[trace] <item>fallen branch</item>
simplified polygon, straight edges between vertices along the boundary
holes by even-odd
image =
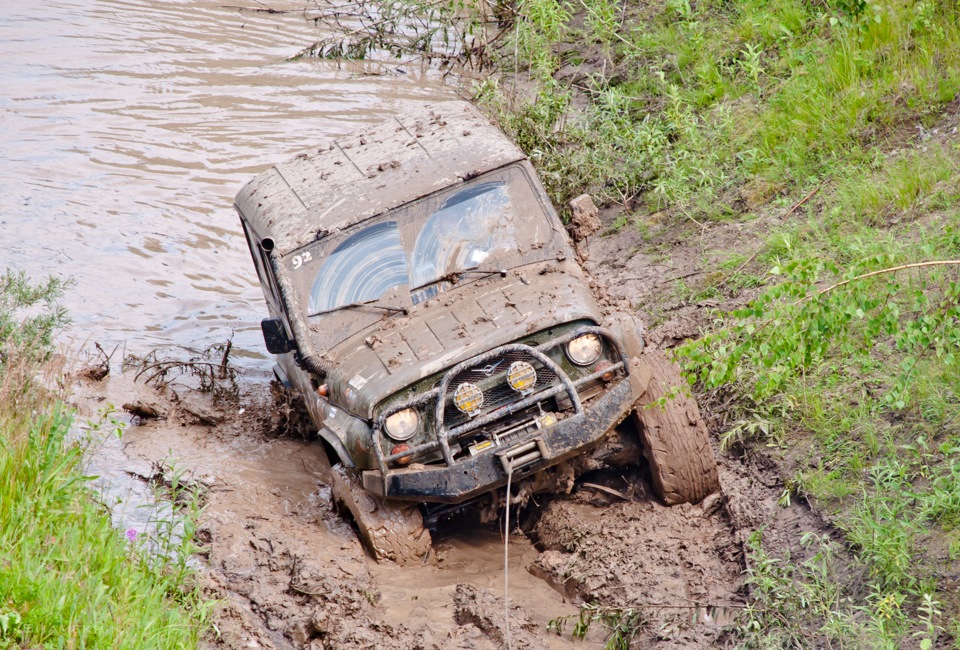
[[[933,261],[913,263],[882,269],[864,274],[839,282],[824,289],[815,294],[808,296],[797,301],[795,305],[817,298],[838,288],[859,280],[880,275],[894,273],[913,268],[918,268],[938,266],[960,266],[960,260],[938,260]]]
[[[731,274],[725,278],[720,282],[716,285],[716,289],[721,287],[733,278],[737,276],[749,263],[755,259],[760,250],[756,251],[744,262]]]
[[[782,220],[789,216],[805,203],[821,189],[828,182],[825,180],[801,200],[792,206],[789,210],[779,217],[779,220]]]
[[[148,384],[159,375],[174,368],[185,369],[204,367],[208,368],[212,371],[221,369],[222,365],[218,363],[195,361],[183,361],[172,360],[168,361],[160,361],[150,364],[145,365],[134,375],[134,380],[137,380],[145,373],[152,370],[158,370],[143,382]]]
[[[630,496],[620,491],[602,485],[584,482],[580,485],[583,487],[593,489],[612,496],[628,501],[630,500]]]

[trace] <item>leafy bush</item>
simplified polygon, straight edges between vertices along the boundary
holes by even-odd
[[[58,303],[67,283],[59,279],[51,277],[42,283],[36,284],[30,282],[23,273],[17,273],[7,270],[0,278],[0,362],[15,351],[23,355],[27,349],[38,351],[46,351],[51,343],[54,333],[68,323],[66,312]]]

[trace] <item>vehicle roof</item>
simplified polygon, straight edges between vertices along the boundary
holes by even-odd
[[[525,158],[516,145],[474,107],[464,100],[426,105],[371,127],[337,139],[308,153],[303,153],[258,175],[243,187],[236,197],[235,206],[260,238],[272,238],[276,252],[285,254],[317,239],[444,188]]]

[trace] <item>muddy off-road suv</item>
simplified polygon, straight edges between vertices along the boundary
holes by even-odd
[[[352,512],[364,541],[376,557],[401,561],[421,556],[431,548],[427,524],[469,502],[488,499],[494,513],[505,497],[501,489],[511,478],[514,502],[542,489],[571,489],[574,474],[629,457],[631,430],[638,462],[642,444],[655,490],[667,504],[698,501],[718,488],[716,465],[696,403],[672,388],[681,383],[675,368],[660,354],[644,349],[641,330],[632,317],[599,305],[563,226],[525,155],[469,103],[453,102],[429,106],[300,155],[255,177],[235,199],[271,316],[261,324],[268,351],[277,356],[277,379],[303,397],[320,436],[335,454],[333,495]]]

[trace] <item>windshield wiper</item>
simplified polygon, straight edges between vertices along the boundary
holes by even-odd
[[[488,278],[492,275],[498,275],[502,278],[506,277],[509,270],[505,267],[501,267],[494,269],[480,269],[476,268],[468,269],[462,269],[458,271],[451,271],[410,290],[413,295],[420,294],[444,282],[450,283],[454,285],[458,285],[463,276],[469,273],[481,276],[479,279]],[[413,299],[414,304],[428,298],[433,298],[436,293],[422,297],[418,301],[416,297]]]
[[[459,283],[462,276],[469,274],[474,274],[482,276],[480,279],[494,275],[499,275],[505,278],[508,273],[508,268],[487,269],[472,268],[452,271],[451,271],[421,286],[416,288],[417,291],[441,282],[451,282],[455,284]]]
[[[328,314],[347,309],[353,308],[366,307],[380,309],[390,313],[401,313],[405,315],[409,315],[409,309],[406,307],[397,307],[379,304],[375,301],[358,302],[341,305],[325,311],[309,314],[310,317],[318,316]]]
[[[467,274],[478,274],[487,277],[498,274],[502,277],[506,277],[508,273],[508,269],[504,268],[494,269],[484,269],[472,268],[454,272],[451,274],[459,276]]]

